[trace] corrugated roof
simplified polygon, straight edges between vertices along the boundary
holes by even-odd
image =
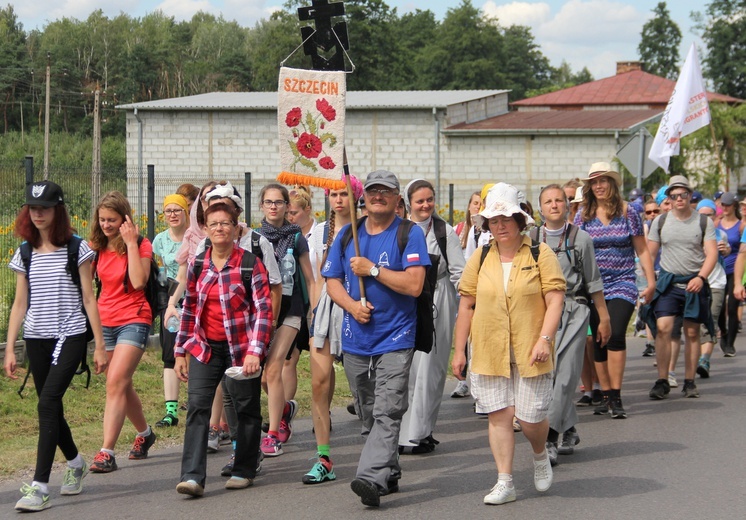
[[[497,116],[477,122],[468,124],[463,123],[446,128],[446,132],[455,131],[485,131],[508,132],[565,130],[574,131],[588,130],[593,131],[625,131],[642,123],[646,123],[661,115],[661,110],[579,110],[575,111],[559,110],[546,110],[542,111],[514,111],[504,115]]]
[[[602,105],[644,105],[659,106],[665,108],[677,82],[642,71],[631,71],[610,77],[522,100],[511,104],[516,107],[537,106],[546,106],[557,107],[571,105],[575,106]],[[708,100],[733,103],[742,101],[736,98],[715,93],[708,92]]]
[[[401,109],[444,108],[449,105],[501,94],[506,94],[509,90],[452,90],[450,91],[348,91],[346,105],[348,109],[396,108]],[[277,110],[278,92],[215,92],[205,94],[145,102],[117,105],[119,109],[131,110],[136,108],[142,110]]]

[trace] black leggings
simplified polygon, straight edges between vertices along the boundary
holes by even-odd
[[[26,339],[26,348],[38,397],[39,436],[37,450],[37,460],[33,481],[48,483],[57,445],[67,460],[75,459],[79,453],[64,415],[62,399],[71,381],[87,347],[84,334],[68,337],[63,344],[56,364],[52,364],[54,350],[57,343],[57,339]]]
[[[600,320],[595,306],[591,305],[590,325],[594,340],[594,362],[606,362],[608,359],[608,351],[622,351],[626,350],[626,333],[628,325],[635,308],[633,304],[625,300],[618,298],[609,300],[605,300],[610,317],[611,325],[611,336],[607,344],[604,348],[595,340]]]
[[[741,302],[733,296],[734,274],[728,274],[724,300],[718,320],[718,326],[721,332],[720,344],[723,351],[733,349],[738,332],[738,308]]]

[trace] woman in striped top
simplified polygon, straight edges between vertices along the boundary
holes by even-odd
[[[10,263],[10,268],[16,272],[16,291],[9,322],[4,368],[8,377],[15,380],[17,365],[13,347],[23,324],[27,352],[38,398],[39,434],[35,475],[31,485],[24,484],[21,490],[24,495],[15,506],[17,511],[39,511],[50,507],[48,483],[57,445],[68,460],[60,495],[76,495],[82,491],[82,480],[88,472],[88,467],[79,453],[64,415],[62,399],[86,350],[86,313],[89,319],[95,340],[94,365],[96,374],[103,372],[107,364],[100,321],[91,282],[91,260],[94,254],[85,242],[79,239],[72,242],[73,233],[60,186],[48,181],[28,185],[26,201],[15,222],[15,233],[30,245],[31,254],[28,260],[22,259],[21,248],[17,249]],[[77,255],[79,287],[68,269],[68,247],[72,243],[79,244]]]

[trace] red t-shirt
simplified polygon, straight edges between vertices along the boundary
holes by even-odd
[[[101,282],[101,292],[97,302],[102,325],[109,327],[116,327],[128,324],[141,323],[149,325],[153,322],[152,313],[146,299],[144,290],[132,290],[132,282],[128,282],[128,292],[124,292],[124,278],[127,268],[127,256],[118,254],[114,251],[105,250],[98,253],[96,272]],[[143,238],[139,248],[140,258],[152,258],[152,244],[147,238]]]
[[[220,289],[219,284],[214,283],[207,292],[207,296],[203,310],[205,338],[214,341],[227,341],[227,336],[225,326],[225,317],[222,310],[220,302]]]

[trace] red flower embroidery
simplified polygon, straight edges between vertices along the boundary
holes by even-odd
[[[333,121],[336,117],[336,111],[329,103],[326,99],[320,99],[316,101],[316,107],[317,109],[327,121]]]
[[[299,107],[295,107],[288,112],[286,116],[286,125],[289,127],[293,127],[297,126],[300,122],[302,116],[302,112]]]
[[[322,141],[315,135],[304,132],[300,136],[297,142],[297,148],[300,154],[309,159],[318,157],[322,150]]]
[[[319,160],[319,164],[322,168],[330,170],[335,168],[335,166],[336,166],[331,157],[327,156]]]

